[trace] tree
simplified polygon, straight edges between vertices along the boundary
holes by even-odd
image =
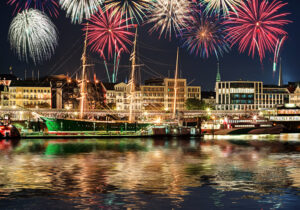
[[[211,107],[208,103],[207,105],[204,101],[194,98],[191,98],[187,99],[185,103],[187,111],[188,110],[206,110],[208,108],[212,109],[214,107]]]

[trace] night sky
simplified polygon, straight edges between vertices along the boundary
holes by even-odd
[[[13,7],[8,6],[5,0],[1,0],[0,7],[1,24],[0,39],[0,73],[9,73],[9,67],[12,65],[14,74],[24,79],[25,68],[27,71],[27,77],[31,76],[32,69],[36,73],[39,68],[40,76],[52,74],[60,74],[69,72],[70,76],[80,68],[80,61],[83,45],[83,37],[82,26],[71,24],[70,19],[65,18],[65,12],[61,9],[59,18],[51,18],[58,29],[59,33],[59,45],[54,55],[51,60],[37,66],[18,61],[17,56],[12,53],[7,37],[9,25],[13,17]],[[173,77],[175,68],[176,50],[177,46],[181,46],[181,41],[174,38],[171,42],[162,38],[159,41],[157,32],[149,36],[148,31],[149,26],[145,25],[139,28],[139,54],[145,66],[141,68],[141,79],[144,80],[156,76],[168,76],[168,71]],[[278,79],[278,75],[273,76],[272,66],[273,64],[273,55],[268,53],[262,65],[258,57],[252,58],[248,56],[247,52],[243,54],[239,54],[236,45],[229,53],[224,55],[220,60],[220,67],[222,80],[251,80],[262,81],[267,84],[276,84]],[[292,13],[287,18],[292,21],[286,28],[289,35],[288,39],[285,43],[281,53],[282,61],[284,83],[291,81],[300,81],[300,74],[299,69],[300,59],[299,55],[300,41],[300,15],[299,11],[300,5],[300,0],[285,0],[289,3],[281,10]],[[216,76],[217,62],[216,58],[203,59],[194,55],[190,55],[185,48],[180,48],[180,69],[182,77],[187,78],[191,85],[201,85],[204,90],[213,90]],[[90,70],[96,72],[98,79],[107,82],[107,78],[103,62],[97,54],[89,53],[89,56],[95,65],[94,69]],[[128,77],[129,71],[128,62],[128,55],[122,57],[118,81],[124,81]]]

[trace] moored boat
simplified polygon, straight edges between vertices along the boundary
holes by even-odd
[[[14,126],[10,124],[4,125],[5,124],[1,124],[0,127],[0,138],[19,138],[20,136],[19,130]]]
[[[266,118],[254,116],[252,117],[246,117],[228,118],[217,120],[211,121],[203,124],[203,132],[207,134],[220,135],[232,135],[253,134],[279,134],[283,131],[283,127],[281,126],[274,126],[272,122],[271,122]]]

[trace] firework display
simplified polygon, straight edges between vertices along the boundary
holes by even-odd
[[[8,5],[15,7],[14,11],[16,15],[11,24],[9,31],[9,39],[11,47],[21,60],[31,60],[35,63],[39,63],[50,58],[57,44],[57,30],[45,13],[56,18],[59,14],[59,7],[66,11],[66,16],[71,18],[71,23],[89,22],[89,26],[85,25],[84,30],[88,31],[88,43],[92,51],[101,55],[105,62],[112,59],[115,65],[119,63],[121,52],[129,52],[128,48],[132,43],[131,39],[134,35],[131,29],[135,27],[135,23],[143,27],[147,24],[150,34],[157,33],[159,39],[163,37],[171,41],[172,37],[180,41],[190,54],[194,54],[204,59],[213,56],[218,59],[236,45],[240,53],[248,52],[251,57],[258,55],[261,63],[268,53],[274,53],[273,71],[276,71],[279,54],[283,44],[287,37],[287,33],[284,28],[290,21],[285,18],[289,13],[280,11],[287,3],[280,0],[6,0]]]
[[[236,7],[240,6],[242,0],[200,0],[201,3],[205,5],[206,5],[206,7],[205,11],[208,13],[213,13],[225,16],[229,15],[229,12],[232,11],[236,12]]]
[[[73,24],[74,23],[82,23],[83,19],[89,19],[94,13],[98,11],[98,9],[103,2],[103,0],[59,0],[59,3],[64,10],[66,11],[67,17],[70,17]]]
[[[17,13],[25,9],[33,8],[38,9],[49,14],[49,15],[57,17],[59,13],[58,10],[59,5],[58,4],[58,0],[8,0],[8,2],[7,3],[12,6],[15,6],[15,12]]]
[[[17,15],[12,21],[9,30],[8,35],[11,47],[14,52],[18,55],[19,59],[27,61],[32,60],[36,64],[49,59],[53,54],[56,47],[58,43],[58,37],[57,30],[55,26],[48,17],[38,10],[30,9],[17,14]]]
[[[107,9],[111,9],[113,10],[113,14],[118,13],[120,12],[126,19],[131,18],[131,20],[136,20],[138,23],[143,20],[143,19],[145,15],[145,11],[146,11],[150,8],[152,1],[153,0],[106,0],[105,3],[105,8]]]
[[[289,14],[287,13],[280,13],[278,12],[281,8],[287,4],[280,1],[275,0],[271,2],[269,1],[263,0],[259,2],[258,0],[252,0],[250,1],[242,2],[241,7],[236,8],[237,13],[231,12],[229,19],[225,22],[229,27],[227,30],[228,33],[227,38],[233,45],[239,43],[239,52],[243,52],[249,47],[249,53],[247,54],[254,56],[257,50],[260,60],[262,61],[267,51],[273,52],[277,41],[279,36],[286,35],[287,33],[283,28],[283,26],[291,22],[284,18]]]
[[[114,15],[112,10],[107,10],[104,12],[99,8],[99,12],[92,16],[90,19],[89,25],[86,26],[84,30],[88,30],[88,43],[91,47],[92,51],[98,52],[101,51],[103,57],[104,53],[102,52],[107,52],[108,59],[112,58],[115,51],[118,52],[122,48],[126,52],[128,52],[128,47],[127,49],[126,44],[132,44],[132,41],[129,39],[135,34],[129,30],[136,26],[127,22],[131,19],[122,18],[121,12],[114,13]]]
[[[183,38],[185,39],[184,46],[186,46],[190,53],[194,53],[204,58],[207,58],[212,55],[215,55],[218,60],[220,55],[221,57],[224,52],[228,52],[230,48],[228,43],[225,38],[226,34],[225,33],[225,27],[221,21],[218,17],[210,16],[205,16],[199,11],[194,15],[190,17],[190,23],[186,29],[183,34]]]
[[[182,28],[186,26],[187,18],[188,20],[188,15],[192,7],[191,6],[191,2],[188,0],[156,0],[154,1],[154,5],[150,10],[150,14],[148,22],[149,23],[153,24],[153,26],[150,30],[150,33],[154,33],[152,32],[157,31],[159,32],[159,39],[165,32],[165,39],[168,35],[170,40],[171,38],[172,32],[173,30],[176,34],[180,34]]]

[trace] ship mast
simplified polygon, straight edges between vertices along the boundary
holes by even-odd
[[[135,76],[136,58],[136,52],[137,34],[137,26],[136,29],[134,43],[133,52],[132,52],[130,60],[132,61],[131,70],[130,90],[131,99],[130,100],[130,109],[129,118],[129,122],[134,122],[135,118],[135,116],[133,114],[133,110],[135,103],[135,98],[134,100],[135,92],[135,82],[134,78]]]
[[[175,119],[176,115],[177,98],[177,88],[178,90],[177,86],[178,72],[178,68],[179,52],[179,48],[177,48],[177,52],[176,65],[175,73],[174,86],[174,98],[173,109],[173,113],[172,118]]]
[[[84,115],[84,113],[86,110],[86,105],[87,87],[86,72],[87,62],[86,64],[87,60],[86,54],[87,42],[88,28],[88,24],[87,22],[87,27],[85,37],[83,52],[81,60],[82,60],[82,71],[81,86],[80,95],[81,93],[80,108],[80,119],[83,119]]]

